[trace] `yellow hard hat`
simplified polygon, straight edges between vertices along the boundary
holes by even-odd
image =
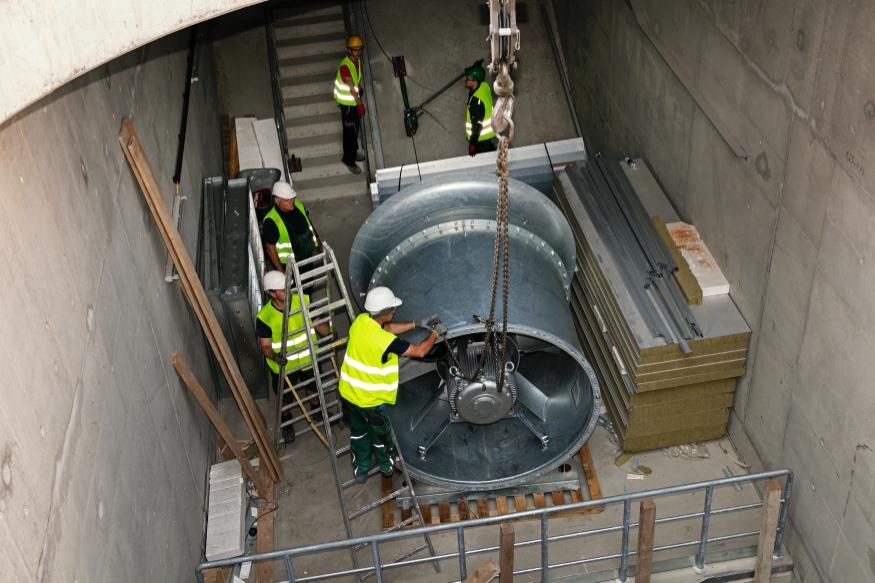
[[[359,36],[355,35],[351,35],[348,39],[347,44],[347,48],[354,49],[363,47],[363,41]]]

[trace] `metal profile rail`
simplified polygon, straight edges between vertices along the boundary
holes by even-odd
[[[270,1],[263,3],[263,8],[270,76],[271,80],[272,98],[274,110],[274,117],[283,165],[284,175],[287,182],[292,183],[288,163],[288,152],[287,139],[284,124],[284,111],[279,79],[279,63],[276,46],[273,15]]]
[[[694,570],[699,573],[705,572],[706,545],[758,535],[759,531],[734,533],[708,538],[712,519],[726,514],[763,507],[761,502],[711,510],[716,488],[747,482],[753,482],[784,477],[785,481],[773,551],[773,560],[783,562],[782,546],[793,483],[793,470],[783,469],[613,496],[555,507],[527,510],[507,515],[480,518],[460,522],[431,525],[403,531],[399,530],[253,555],[203,563],[196,568],[196,578],[203,583],[203,569],[230,566],[247,561],[280,560],[284,561],[288,583],[328,580],[370,573],[375,574],[377,582],[382,582],[384,571],[436,561],[458,561],[460,581],[467,577],[466,558],[499,551],[498,545],[467,550],[464,530],[527,518],[540,519],[540,534],[538,538],[514,543],[515,548],[540,545],[540,563],[536,566],[513,571],[515,576],[540,572],[541,581],[549,581],[550,571],[609,560],[620,560],[619,567],[611,571],[611,579],[627,582],[631,569],[627,560],[638,553],[629,548],[629,532],[639,524],[631,521],[631,503],[648,498],[657,498],[686,493],[704,491],[705,501],[703,511],[658,518],[657,525],[686,520],[701,519],[698,539],[654,547],[653,552],[696,546],[697,552],[692,558]],[[623,504],[623,518],[621,524],[549,537],[549,516],[559,511]],[[455,530],[457,543],[456,552],[408,560],[404,557],[389,563],[381,563],[379,545],[414,537],[426,536]],[[350,550],[371,546],[374,565],[341,570],[295,577],[293,559],[325,552]],[[580,538],[621,531],[622,539],[618,553],[549,564],[549,544]]]

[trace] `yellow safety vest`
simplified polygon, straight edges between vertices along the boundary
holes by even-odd
[[[285,370],[291,370],[311,362],[306,333],[303,331],[289,338],[286,343],[286,356],[288,360]],[[271,330],[272,336],[271,340],[274,353],[280,353],[282,342],[282,325],[283,313],[273,306],[272,302],[268,302],[257,314],[257,318],[266,324]],[[301,307],[298,295],[292,292],[291,296],[290,313],[288,323],[288,331],[293,332],[302,328],[304,324],[302,312],[293,313]],[[279,373],[279,366],[275,361],[266,359],[269,368],[275,373]],[[304,300],[307,306],[310,302],[309,295],[304,294]],[[318,340],[314,330],[310,330],[314,341]],[[307,370],[313,367],[309,366],[302,370]]]
[[[394,404],[396,400],[399,379],[398,356],[390,352],[386,363],[381,362],[383,355],[396,336],[386,331],[366,313],[358,316],[350,328],[348,346],[341,370],[341,378],[339,382],[339,392],[344,399],[362,408],[374,407],[385,403]]]
[[[337,69],[334,93],[335,100],[342,105],[355,106],[356,102],[348,86],[343,80],[341,76],[341,69],[343,65],[347,66],[350,72],[353,83],[357,93],[360,82],[361,75],[359,70],[349,58],[345,57],[341,62]]]
[[[477,98],[484,104],[485,108],[484,118],[481,123],[481,130],[479,136],[478,141],[484,141],[496,137],[491,125],[491,119],[493,104],[491,91],[487,83],[481,82],[477,90],[473,92],[469,98],[466,110],[466,135],[469,140],[472,134],[472,125],[470,113],[470,106],[472,99]]]
[[[279,234],[279,238],[276,244],[276,250],[281,264],[286,265],[288,256],[294,261],[295,259],[293,247],[288,231],[282,218],[279,214],[275,205],[267,214],[264,219],[263,223],[270,219],[276,224]],[[295,206],[301,213],[304,217],[310,230],[314,245],[318,245],[318,241],[311,223],[306,211],[304,207],[296,197],[295,202]]]

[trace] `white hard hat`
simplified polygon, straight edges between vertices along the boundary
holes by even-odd
[[[274,270],[265,274],[263,278],[264,291],[280,290],[284,290],[286,277],[282,272]]]
[[[296,199],[296,192],[289,183],[282,181],[278,181],[273,185],[272,190],[272,195],[278,198],[285,199]]]
[[[370,313],[376,313],[388,308],[394,308],[402,305],[402,300],[396,297],[392,291],[386,287],[380,286],[372,289],[368,292],[365,301],[365,309]]]

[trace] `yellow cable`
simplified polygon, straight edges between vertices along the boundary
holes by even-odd
[[[301,409],[306,419],[309,423],[313,430],[325,445],[330,448],[326,439],[318,429],[310,417],[305,407],[287,376],[285,380]],[[322,411],[323,419],[328,419],[328,411]]]

